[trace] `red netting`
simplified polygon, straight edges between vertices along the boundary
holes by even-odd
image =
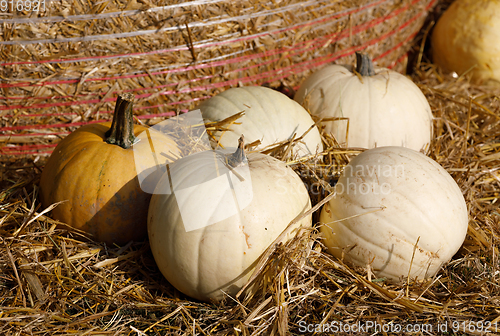
[[[2,155],[50,154],[59,139],[79,126],[109,119],[118,93],[131,91],[136,95],[135,113],[144,123],[153,123],[177,113],[195,108],[198,102],[232,86],[243,85],[257,85],[267,82],[283,81],[295,87],[312,71],[329,62],[352,63],[355,51],[366,49],[372,56],[377,65],[393,68],[404,61],[411,41],[421,27],[426,15],[437,0],[377,1],[282,1],[277,4],[243,0],[233,8],[226,5],[235,3],[219,0],[206,2],[195,1],[128,10],[117,5],[105,13],[83,14],[75,9],[64,18],[55,14],[64,12],[64,6],[51,8],[34,18],[13,18],[4,20],[0,45],[3,60],[0,84],[0,142]],[[42,33],[45,28],[51,33]]]

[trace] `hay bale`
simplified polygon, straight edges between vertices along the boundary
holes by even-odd
[[[43,11],[1,12],[0,39],[0,89],[3,96],[0,100],[0,141],[4,144],[0,151],[5,155],[49,154],[59,139],[83,124],[110,118],[116,94],[123,92],[133,92],[137,98],[135,111],[139,119],[148,124],[155,123],[178,112],[193,109],[198,102],[230,87],[241,85],[259,85],[267,82],[276,85],[282,82],[294,88],[313,70],[330,62],[354,63],[354,51],[365,49],[379,65],[404,71],[406,56],[412,39],[420,29],[428,12],[438,0],[387,0],[311,1],[285,0],[268,2],[252,0],[233,2],[219,0],[183,2],[179,1],[114,1],[95,2],[76,0],[47,1]]]

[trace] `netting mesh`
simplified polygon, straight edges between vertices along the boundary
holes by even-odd
[[[131,91],[136,96],[135,115],[144,123],[153,124],[170,116],[193,109],[202,100],[230,87],[282,82],[295,88],[312,71],[330,62],[353,63],[355,51],[365,50],[372,56],[376,64],[402,71],[411,40],[421,28],[427,13],[437,0],[395,0],[303,1],[293,0],[271,1],[235,1],[219,0],[180,2],[152,1],[147,2],[125,1],[89,2],[81,0],[47,1],[44,11],[4,16],[0,44],[1,71],[0,80],[0,150],[2,155],[50,154],[60,139],[82,124],[109,120],[118,93]]]

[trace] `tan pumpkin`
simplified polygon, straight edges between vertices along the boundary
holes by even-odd
[[[468,73],[474,81],[500,84],[500,0],[455,0],[439,19],[433,30],[431,42],[433,61],[447,72],[456,72],[459,76]]]
[[[53,218],[91,234],[94,240],[122,245],[132,240],[143,240],[147,235],[147,213],[151,196],[140,188],[134,161],[134,150],[141,151],[142,146],[145,151],[151,151],[146,140],[133,145],[136,136],[145,131],[146,127],[133,124],[132,107],[133,95],[124,94],[118,98],[112,123],[102,123],[86,125],[76,130],[59,143],[45,165],[40,179],[41,199],[44,207],[64,200],[52,212]],[[167,152],[178,153],[177,147],[174,141],[165,135],[157,132],[152,134],[155,143],[163,143],[164,147],[156,150]],[[143,165],[155,166],[155,161],[151,161]]]

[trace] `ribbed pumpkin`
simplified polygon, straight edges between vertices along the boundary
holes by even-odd
[[[53,218],[91,234],[95,240],[109,243],[124,244],[132,240],[143,240],[147,235],[147,213],[151,195],[141,190],[137,176],[134,160],[134,151],[151,151],[147,141],[141,141],[134,146],[135,137],[148,128],[138,125],[134,125],[132,112],[133,96],[128,93],[118,97],[112,123],[101,123],[82,126],[62,140],[57,146],[46,164],[41,176],[40,186],[42,204],[46,207],[56,202],[65,201],[52,210]],[[163,143],[165,147],[155,149],[159,151],[178,153],[177,147],[174,141],[158,132],[152,133],[154,143]],[[151,157],[150,163],[143,163],[144,166],[154,167],[156,163]],[[143,155],[147,161],[148,155]]]
[[[460,75],[469,73],[474,81],[500,84],[500,0],[455,0],[439,19],[432,32],[432,51],[433,61],[446,71],[454,71]]]
[[[432,133],[432,115],[430,107],[425,97],[418,87],[407,77],[389,69],[374,67],[368,55],[357,53],[357,69],[349,65],[329,65],[317,71],[308,77],[301,85],[294,98],[298,102],[306,108],[316,119],[323,120],[324,132],[333,134],[341,145],[352,147],[371,148],[385,146],[402,146],[416,150],[420,150],[428,146]]]
[[[284,163],[270,156],[257,153],[248,153],[248,163],[242,167],[238,166],[243,148],[242,144],[235,154],[230,155],[227,161],[232,166],[231,171],[239,170],[238,174],[219,174],[224,164],[219,158],[230,154],[223,150],[197,153],[175,161],[169,168],[158,184],[150,204],[148,223],[149,242],[157,265],[167,280],[180,291],[189,296],[203,301],[220,300],[226,294],[235,295],[250,277],[258,259],[266,249],[283,231],[291,221],[311,208],[311,203],[307,190],[298,175]],[[311,214],[295,224],[292,229],[311,226]],[[242,186],[235,185],[239,177],[246,182]],[[231,212],[235,204],[240,211]],[[231,187],[223,183],[232,180]],[[214,167],[214,160],[219,163]],[[234,194],[239,194],[235,201]]]
[[[314,154],[323,150],[322,141],[318,130],[308,112],[296,102],[280,92],[266,87],[258,86],[248,86],[229,89],[205,101],[197,107],[201,112],[206,122],[218,122],[243,111],[244,115],[229,126],[229,131],[219,132],[214,135],[223,147],[237,147],[238,139],[243,133],[248,144],[258,140],[262,142],[256,149],[261,149],[279,142],[291,139],[295,134],[295,138],[300,137],[310,130],[301,141],[294,147],[293,154],[299,157]],[[309,130],[312,125],[313,129]]]
[[[402,147],[380,147],[362,152],[348,164],[335,187],[336,194],[322,209],[320,219],[322,232],[325,238],[324,243],[332,255],[362,267],[370,265],[376,276],[385,277],[392,282],[398,282],[406,277],[421,279],[434,276],[443,264],[447,263],[463,244],[468,228],[468,211],[462,192],[455,181],[438,163],[421,153]]]

